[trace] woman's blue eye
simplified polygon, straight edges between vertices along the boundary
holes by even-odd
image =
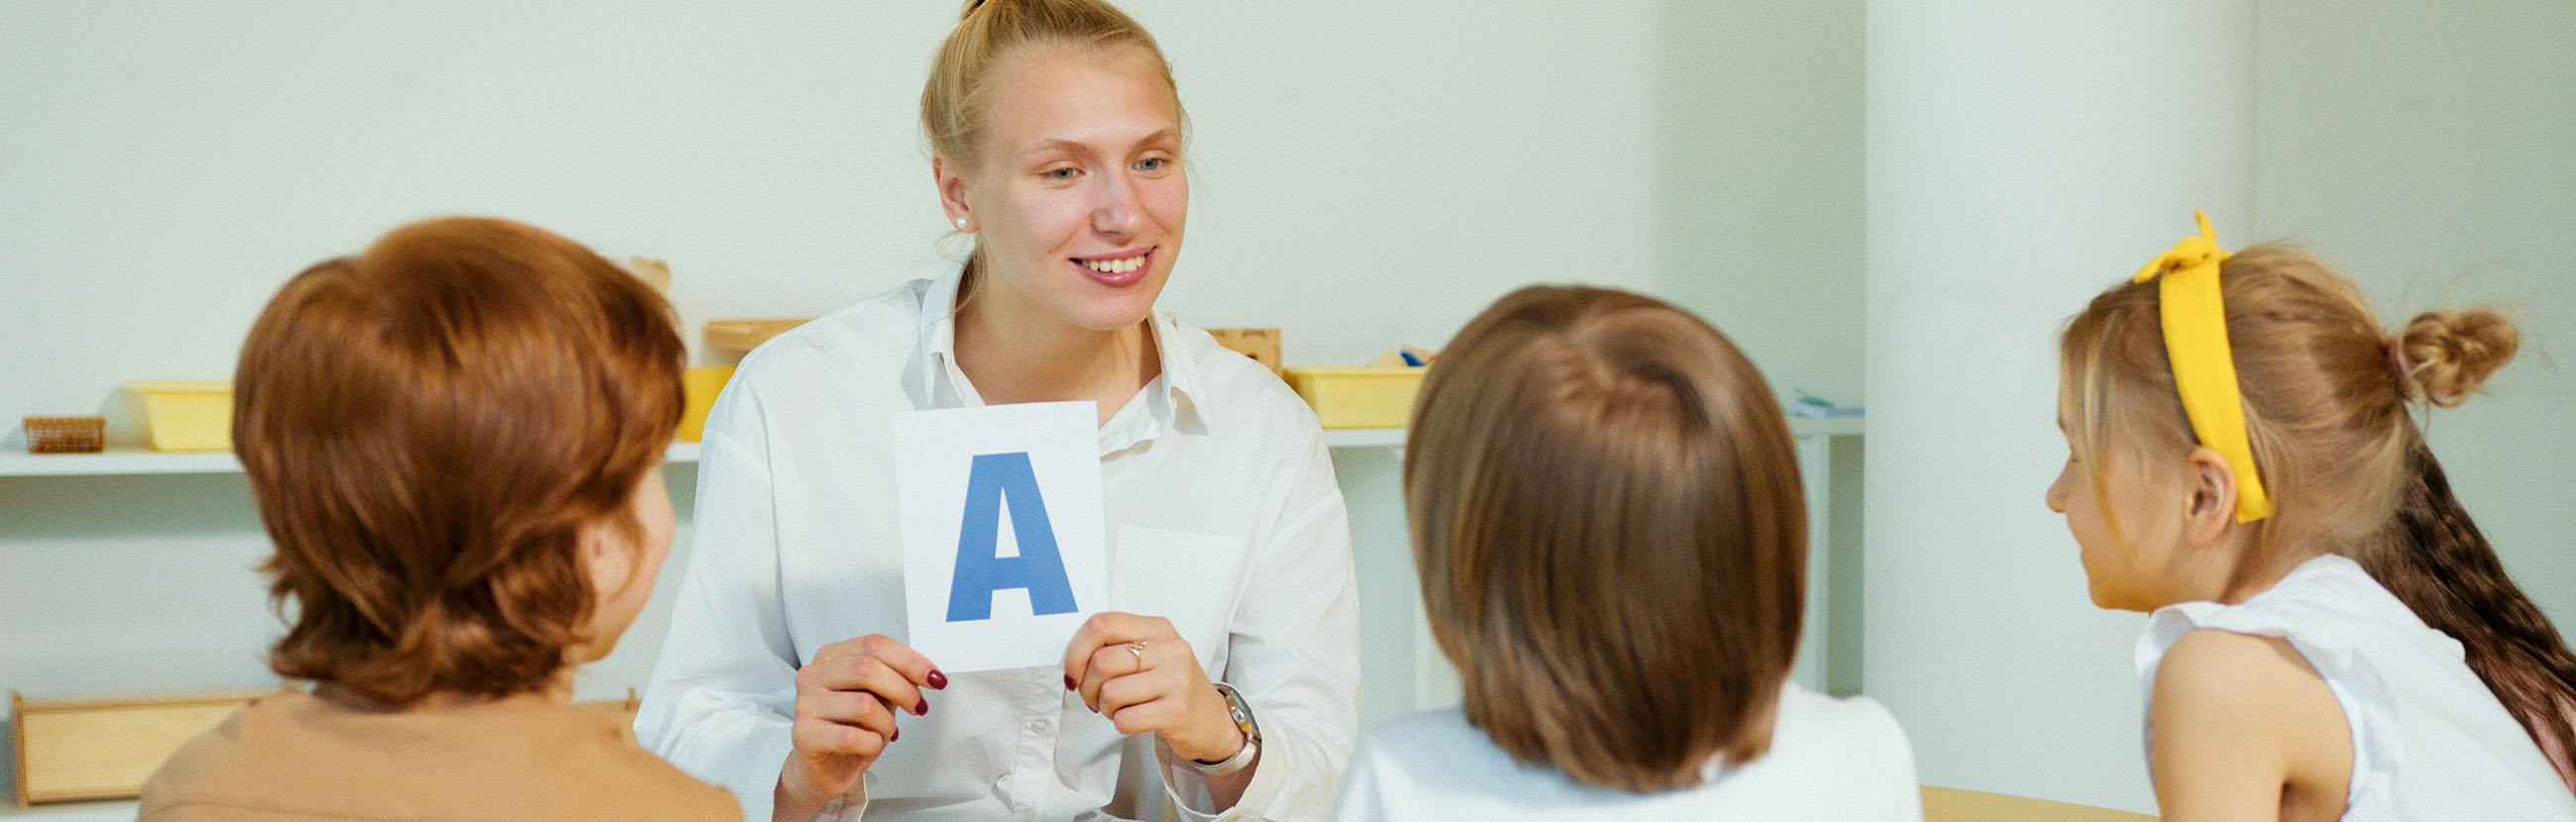
[[[1048,179],[1058,181],[1064,181],[1072,179],[1078,174],[1078,170],[1068,167],[1060,167],[1046,171],[1042,174]]]
[[[1148,158],[1137,162],[1137,168],[1141,171],[1152,172],[1161,170],[1167,165],[1168,160],[1164,158]]]

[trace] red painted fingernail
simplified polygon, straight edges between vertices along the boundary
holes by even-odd
[[[929,708],[925,698],[924,700],[918,700],[915,710],[917,716],[926,715]]]
[[[898,727],[889,738],[888,742],[899,740],[900,736],[900,730]]]
[[[1064,683],[1067,690],[1072,691],[1078,688],[1077,682],[1068,674],[1064,676]]]
[[[925,678],[929,686],[935,690],[943,690],[949,683],[948,677],[942,672],[936,669],[932,669]]]

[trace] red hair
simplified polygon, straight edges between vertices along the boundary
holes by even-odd
[[[623,514],[636,484],[661,459],[681,415],[682,346],[668,303],[638,280],[571,240],[530,226],[496,219],[447,218],[398,227],[359,255],[320,262],[290,280],[257,319],[244,346],[235,379],[234,439],[277,551],[264,564],[276,605],[295,604],[290,629],[269,656],[282,676],[320,681],[381,704],[404,707],[436,691],[495,697],[536,689],[567,664],[567,651],[584,644],[594,596],[577,549],[583,526]]]

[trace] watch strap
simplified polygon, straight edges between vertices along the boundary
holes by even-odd
[[[1257,757],[1261,736],[1250,707],[1233,686],[1222,682],[1211,683],[1226,700],[1229,716],[1244,736],[1244,744],[1237,752],[1223,760],[1213,763],[1183,758],[1191,767],[1204,775],[1216,776],[1233,773],[1247,767]]]

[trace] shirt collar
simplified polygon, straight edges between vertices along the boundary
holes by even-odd
[[[1201,387],[1206,384],[1190,345],[1177,341],[1192,331],[1170,313],[1157,310],[1149,319],[1153,344],[1161,364],[1160,375],[1145,386],[1138,401],[1119,410],[1100,430],[1100,448],[1104,455],[1150,440],[1172,430],[1204,435],[1213,421]],[[971,407],[986,404],[955,362],[955,305],[963,274],[963,266],[927,283],[921,293],[918,345],[907,371],[908,382],[918,390],[916,408]]]

